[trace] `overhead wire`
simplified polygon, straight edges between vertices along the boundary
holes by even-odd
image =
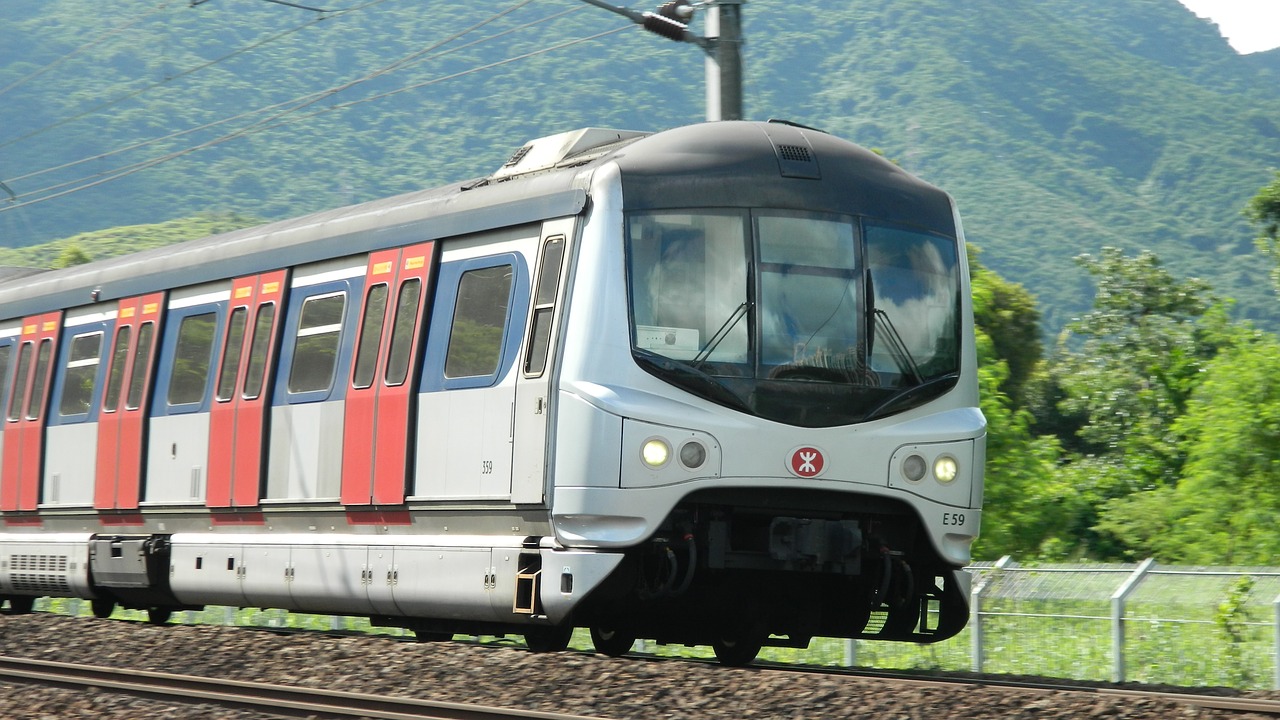
[[[18,194],[0,212],[27,206],[61,197],[145,170],[168,161],[235,139],[342,109],[472,74],[618,33],[630,29],[630,25],[563,43],[365,98],[337,104],[290,119],[286,117],[351,87],[402,68],[419,59],[433,59],[555,19],[580,9],[575,8],[498,33],[433,55],[428,54],[447,44],[527,5],[534,0],[523,0],[510,8],[436,43],[356,79],[328,89],[165,136],[137,143],[130,146],[15,178],[10,178],[9,182],[28,178],[128,151],[283,107],[278,113],[255,121],[244,127],[189,147],[152,158],[43,188]]]
[[[447,44],[529,4],[535,0],[523,0],[513,6],[425,48],[413,52],[389,64],[360,77],[333,87],[237,114],[233,116],[147,140],[141,141],[125,147],[79,159],[57,166],[5,179],[10,183],[65,169],[88,162],[96,161],[158,143],[278,109],[286,105],[295,104],[294,110],[308,106],[356,85],[377,78],[408,66],[418,60],[435,59],[478,43],[474,42],[434,55],[429,54]],[[563,16],[572,10],[559,13],[543,20],[525,24],[516,30]],[[29,192],[22,195],[43,192],[76,182],[72,180],[62,185]],[[488,37],[484,41],[500,37],[512,31],[508,31]],[[384,0],[374,0],[353,10],[362,8]]]
[[[158,81],[86,109],[76,114],[25,134],[0,143],[0,149],[10,146],[102,111],[185,77],[287,37],[310,27],[328,18],[334,18],[350,12],[357,11],[387,0],[371,0],[359,6],[316,17],[302,24],[245,46],[217,58],[186,69]]]
[[[81,53],[122,32],[167,8],[170,3],[166,0],[153,7],[150,11],[135,19],[117,26],[105,32],[93,39],[81,45],[51,62],[3,87],[0,90],[1,95],[51,70],[64,62]]]

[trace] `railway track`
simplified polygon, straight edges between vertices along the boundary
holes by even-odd
[[[378,720],[601,720],[582,716],[527,710],[512,709],[257,683],[193,676],[0,656],[0,678],[15,681],[84,689],[90,688],[145,697],[215,705],[259,712],[274,716],[324,719],[335,718],[372,718]]]

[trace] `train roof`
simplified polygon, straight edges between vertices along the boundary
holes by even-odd
[[[818,209],[864,214],[953,233],[950,198],[868,150],[822,132],[785,123],[737,122],[695,124],[655,134],[589,128],[527,142],[497,171],[485,177],[317,213],[37,275],[0,276],[0,317],[23,317],[62,307],[89,304],[384,248],[507,227],[578,214],[586,207],[590,172],[603,163],[616,162],[621,172],[627,208],[673,208],[697,206],[710,190],[745,206]]]

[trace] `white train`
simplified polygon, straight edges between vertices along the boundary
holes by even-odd
[[[160,623],[175,609],[213,604],[367,616],[435,639],[456,633],[521,633],[534,650],[562,649],[574,627],[590,627],[598,650],[620,656],[638,639],[711,645],[726,664],[749,663],[763,645],[802,646],[815,636],[934,642],[959,632],[967,618],[969,548],[980,527],[985,427],[978,405],[971,304],[962,232],[951,198],[872,153],[818,131],[786,123],[724,122],[648,134],[589,129],[531,141],[489,177],[63,270],[10,276],[0,282],[0,591],[11,612],[28,611],[37,596],[86,597],[104,617],[117,605],[145,609]]]

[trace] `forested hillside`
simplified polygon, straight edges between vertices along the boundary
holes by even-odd
[[[657,129],[700,120],[704,113],[702,52],[656,37],[580,0],[537,0],[507,4],[334,0],[323,14],[259,0],[209,0],[198,3],[94,3],[87,0],[9,3],[0,30],[0,182],[0,245],[20,246],[98,229],[219,212],[277,218],[489,173],[526,139],[586,125]],[[1280,164],[1280,54],[1238,57],[1211,25],[1172,0],[1050,0],[1012,4],[986,0],[812,0],[806,3],[754,0],[744,6],[747,117],[788,117],[873,147],[958,196],[970,241],[982,247],[985,265],[1030,289],[1039,299],[1047,336],[1089,308],[1092,280],[1070,259],[1106,245],[1155,251],[1176,275],[1210,277],[1217,292],[1240,301],[1236,313],[1275,330],[1280,324],[1242,207]]]

